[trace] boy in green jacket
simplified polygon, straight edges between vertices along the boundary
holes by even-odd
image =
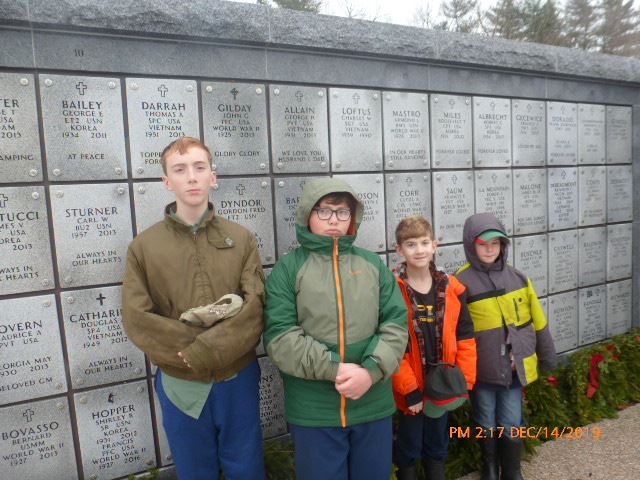
[[[388,480],[391,474],[392,418],[395,408],[390,379],[398,367],[407,343],[407,309],[394,275],[376,254],[353,245],[364,208],[349,185],[335,178],[325,178],[306,185],[296,213],[296,235],[301,246],[278,261],[267,282],[266,326],[264,341],[267,353],[282,372],[285,389],[285,411],[294,443],[297,478],[306,480],[347,479]]]

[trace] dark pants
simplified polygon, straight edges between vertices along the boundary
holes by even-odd
[[[415,464],[416,460],[430,460],[442,461],[446,460],[449,441],[449,435],[447,426],[448,414],[444,414],[438,418],[431,418],[421,413],[414,416],[400,412],[397,437],[394,443],[393,458],[395,464],[401,469]]]

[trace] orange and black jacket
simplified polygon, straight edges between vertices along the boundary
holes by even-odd
[[[441,312],[442,324],[442,335],[440,339],[442,343],[442,357],[439,361],[453,363],[461,369],[465,377],[469,391],[474,387],[476,376],[476,347],[473,324],[466,306],[465,287],[455,278],[437,270],[431,261],[430,269],[435,290],[436,312]],[[407,348],[398,372],[392,377],[394,395],[397,407],[405,413],[411,413],[408,407],[424,399],[424,382],[425,374],[423,366],[426,353],[422,351],[417,337],[419,328],[414,318],[413,306],[408,287],[402,275],[396,276],[409,311],[408,322],[409,339]]]

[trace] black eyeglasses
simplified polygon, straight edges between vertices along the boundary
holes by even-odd
[[[340,221],[346,221],[350,219],[351,215],[351,209],[338,209],[336,210],[328,208],[313,208],[317,215],[320,220],[329,220],[335,212],[336,218]]]

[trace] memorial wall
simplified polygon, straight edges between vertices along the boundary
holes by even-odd
[[[220,2],[193,1],[181,11],[160,1],[0,1],[0,479],[112,479],[172,463],[152,385],[154,368],[127,338],[121,326],[121,292],[127,245],[136,234],[163,218],[163,206],[173,198],[161,182],[160,150],[184,134],[201,138],[211,147],[218,183],[210,194],[218,213],[255,231],[265,271],[297,245],[294,232],[295,210],[304,184],[317,177],[334,175],[351,183],[366,206],[357,244],[380,254],[391,268],[397,264],[393,229],[404,215],[422,214],[433,222],[439,246],[435,262],[449,273],[466,263],[461,242],[464,219],[476,212],[493,211],[505,224],[512,241],[509,261],[531,277],[547,311],[556,350],[564,353],[630,330],[638,311],[638,287],[633,281],[638,256],[634,218],[639,199],[633,188],[639,139],[640,61],[541,46]],[[261,371],[261,415],[265,439],[286,434],[281,378],[259,345]]]

